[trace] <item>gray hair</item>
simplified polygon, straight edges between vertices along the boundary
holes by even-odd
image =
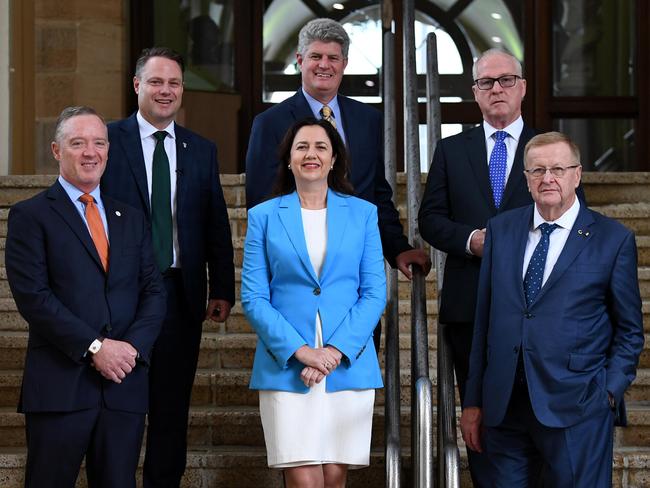
[[[106,124],[105,120],[94,108],[87,106],[71,106],[63,109],[57,119],[55,127],[54,138],[55,142],[60,143],[62,142],[65,123],[70,119],[77,116],[88,115],[93,115],[99,118],[105,126]]]
[[[298,47],[297,52],[303,56],[311,43],[319,41],[326,43],[331,42],[335,42],[341,45],[343,57],[347,59],[350,42],[350,38],[340,23],[328,18],[317,18],[309,22],[300,30],[298,38]]]
[[[478,66],[479,62],[486,58],[497,55],[504,55],[510,58],[515,66],[515,74],[520,77],[523,77],[523,73],[522,66],[518,59],[508,51],[502,48],[492,48],[485,51],[477,58],[473,64],[472,69],[472,76],[475,81],[478,77]]]
[[[524,167],[528,168],[527,160],[529,151],[532,149],[543,146],[559,143],[563,143],[567,144],[574,159],[575,159],[574,164],[581,164],[580,157],[580,152],[579,148],[568,135],[555,131],[550,131],[552,132],[542,133],[537,135],[530,139],[526,145],[524,151]]]

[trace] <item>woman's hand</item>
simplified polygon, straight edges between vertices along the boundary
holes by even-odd
[[[329,346],[325,348],[312,348],[306,345],[302,345],[294,354],[295,358],[306,366],[314,368],[324,375],[328,374],[337,367],[340,362],[341,353],[337,350]]]
[[[318,370],[314,368],[307,366],[301,371],[300,377],[304,384],[308,387],[312,387],[316,384],[320,383],[325,376],[325,375]]]

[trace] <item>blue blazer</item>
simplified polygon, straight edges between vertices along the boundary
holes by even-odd
[[[259,336],[256,350],[250,387],[256,389],[307,392],[308,388],[301,381],[299,375],[304,366],[292,356],[303,345],[315,346],[315,319],[318,310],[322,321],[323,343],[334,346],[345,355],[340,365],[327,378],[326,391],[375,388],[383,386],[372,334],[386,304],[386,281],[375,206],[355,197],[337,194],[329,189],[327,199],[327,250],[320,277],[316,275],[310,262],[303,230],[300,203],[296,192],[264,202],[249,211],[243,264],[241,301],[246,316]]]
[[[166,303],[164,287],[153,260],[151,240],[146,219],[138,210],[117,202],[102,194],[109,231],[109,270],[105,273],[87,227],[62,186],[57,181],[50,189],[13,206],[9,214],[6,248],[6,264],[8,280],[19,311],[30,327],[19,410],[26,412],[69,412],[105,405],[108,409],[145,413],[148,406],[148,363],[152,347],[158,335],[165,313]],[[127,341],[138,350],[140,357],[135,369],[119,384],[104,379],[90,364],[87,349],[98,336]]]
[[[233,252],[231,234],[226,205],[219,177],[216,145],[177,124],[175,126],[177,157],[176,219],[180,252],[180,262],[186,298],[192,313],[192,320],[203,321],[206,309],[206,297],[224,299],[235,304]],[[150,218],[150,201],[144,160],[136,114],[128,118],[109,124],[108,131],[110,143],[107,167],[101,181],[102,192],[138,209]]]
[[[637,277],[637,252],[633,233],[617,222],[581,206],[576,222],[552,272],[533,303],[527,307],[524,296],[522,272],[524,255],[534,207],[530,205],[500,215],[489,221],[480,275],[478,297],[469,373],[464,406],[482,406],[484,425],[498,426],[505,415],[513,386],[518,354],[521,346],[532,407],[537,419],[546,426],[563,428],[576,424],[592,414],[608,407],[608,391],[620,405],[625,391],[635,377],[638,360],[644,344],[641,303]]]
[[[398,213],[392,201],[392,190],[385,178],[383,151],[383,133],[381,112],[365,104],[338,94],[338,101],[342,116],[350,167],[349,179],[355,190],[355,195],[376,205],[378,214],[379,227],[384,254],[391,266],[395,267],[395,257],[402,252],[412,249],[404,235]],[[278,155],[278,147],[288,129],[296,122],[314,116],[302,90],[298,90],[293,96],[258,115],[253,122],[246,159],[246,206],[250,209],[268,197],[272,192],[279,164]]]

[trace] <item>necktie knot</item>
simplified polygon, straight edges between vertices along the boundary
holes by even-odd
[[[94,199],[91,194],[85,193],[79,197],[79,200],[85,205],[87,205],[91,203],[94,203]]]
[[[557,224],[553,224],[543,223],[541,224],[540,224],[539,228],[543,235],[548,236],[559,226]]]
[[[332,109],[327,105],[324,105],[321,109],[322,120],[323,119],[329,122],[335,129],[336,127],[336,123],[334,118]]]
[[[506,137],[507,139],[508,133],[505,131],[496,131],[494,134],[496,142],[500,143],[505,141]]]
[[[167,137],[168,133],[165,131],[158,131],[153,134],[153,135],[157,142],[162,142]]]

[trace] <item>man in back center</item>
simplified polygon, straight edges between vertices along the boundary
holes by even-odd
[[[346,144],[350,161],[350,180],[357,196],[377,205],[380,234],[384,255],[392,267],[397,267],[407,278],[411,278],[410,265],[420,265],[425,273],[429,272],[431,264],[427,254],[421,249],[413,249],[404,235],[397,211],[392,201],[392,191],[384,176],[382,113],[373,108],[338,93],[346,65],[350,40],[346,32],[337,21],[322,18],[312,20],[303,27],[299,33],[297,59],[301,72],[302,86],[292,97],[260,114],[254,119],[246,159],[246,204],[249,209],[271,196],[279,162],[277,152],[279,144],[288,128],[295,122],[309,117],[324,118],[334,125]],[[379,349],[379,326],[375,334],[375,346]]]

